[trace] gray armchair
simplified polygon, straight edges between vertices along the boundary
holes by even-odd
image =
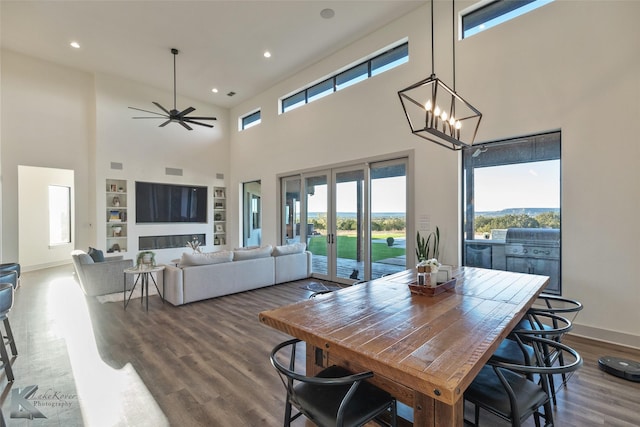
[[[96,262],[85,252],[81,250],[73,250],[71,254],[77,277],[81,288],[87,296],[92,296],[108,294],[123,291],[124,270],[133,266],[133,260],[129,259],[122,259],[122,256],[110,257],[103,262]],[[126,275],[127,285],[127,290],[130,290],[133,285],[133,275]]]

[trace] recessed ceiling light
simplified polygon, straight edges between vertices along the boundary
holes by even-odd
[[[335,12],[334,10],[329,8],[325,8],[320,12],[320,16],[325,19],[330,19],[334,17],[335,16]]]
[[[269,58],[271,57],[271,53],[269,51],[265,51],[263,55],[265,58]]]
[[[78,42],[74,41],[73,40],[70,44],[70,46],[77,49],[80,48],[80,44]]]
[[[218,93],[218,89],[217,88],[213,88],[211,91],[214,93]]]

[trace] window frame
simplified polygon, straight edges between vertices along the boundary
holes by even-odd
[[[351,65],[338,71],[288,95],[284,96],[279,99],[279,114],[283,114],[321,98],[390,70],[409,61],[409,40],[405,38],[385,48],[382,52],[373,54],[368,58],[358,61]],[[380,66],[373,66],[374,63],[387,55],[395,60],[381,62]],[[360,72],[351,77],[347,77],[361,67],[366,68],[366,72]],[[319,88],[323,88],[320,92],[310,95],[309,93]],[[331,82],[332,89],[323,87],[329,82]],[[340,79],[346,77],[348,78],[340,83]]]
[[[257,125],[261,123],[261,109],[257,109],[244,115],[240,116],[239,121],[239,131],[247,129]],[[249,121],[247,120],[253,118],[254,119]]]
[[[460,12],[460,19],[459,23],[460,33],[460,39],[464,39],[528,13],[533,10],[537,9],[554,1],[555,0],[484,0]]]
[[[485,243],[475,238],[475,170],[489,167],[515,165],[555,160],[559,161],[559,197],[560,237],[562,233],[562,134],[560,130],[546,132],[484,143],[475,145],[462,151],[461,175],[460,186],[461,200],[460,243],[461,265],[467,265],[467,245],[485,245]],[[562,237],[560,241],[558,265],[558,291],[547,290],[547,292],[561,294],[562,290],[561,270],[562,266]],[[494,265],[496,261],[492,256],[490,268],[503,269]],[[493,245],[492,240],[487,240],[486,245]]]

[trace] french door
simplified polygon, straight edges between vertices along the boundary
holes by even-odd
[[[307,248],[313,255],[313,276],[321,279],[349,284],[359,280],[366,280],[406,268],[406,260],[403,242],[406,235],[406,160],[402,159],[391,162],[382,162],[375,164],[361,164],[310,172],[282,179],[283,209],[283,239],[284,243],[306,242]],[[386,209],[395,211],[376,220],[376,230],[380,231],[380,224],[396,224],[394,232],[396,247],[389,250],[388,233],[383,236],[372,236],[372,204],[376,199],[401,200],[392,208],[383,203]],[[372,261],[372,246],[376,254],[378,246],[384,247],[384,256],[373,266]],[[393,188],[380,184],[389,180],[388,173],[401,175],[400,179],[390,179],[395,183]],[[388,220],[388,215],[394,215],[401,218],[394,222]],[[371,188],[384,188],[387,193],[379,191],[372,193]],[[387,260],[388,254],[393,254],[394,260]]]

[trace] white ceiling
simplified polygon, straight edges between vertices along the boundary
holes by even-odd
[[[4,48],[78,69],[115,75],[173,91],[173,57],[169,49],[176,47],[180,52],[177,57],[177,92],[181,95],[228,108],[254,96],[306,67],[422,5],[426,1],[382,0],[360,0],[324,1],[302,0],[276,1],[189,1],[185,0],[103,1],[13,1],[1,0],[1,43]],[[319,13],[326,8],[334,9],[336,15],[331,19],[323,19]],[[70,41],[79,41],[81,49],[74,49],[69,46]],[[272,53],[270,60],[263,57],[265,49]],[[213,87],[220,89],[216,95],[210,91]],[[229,91],[237,92],[234,97],[226,96]]]

